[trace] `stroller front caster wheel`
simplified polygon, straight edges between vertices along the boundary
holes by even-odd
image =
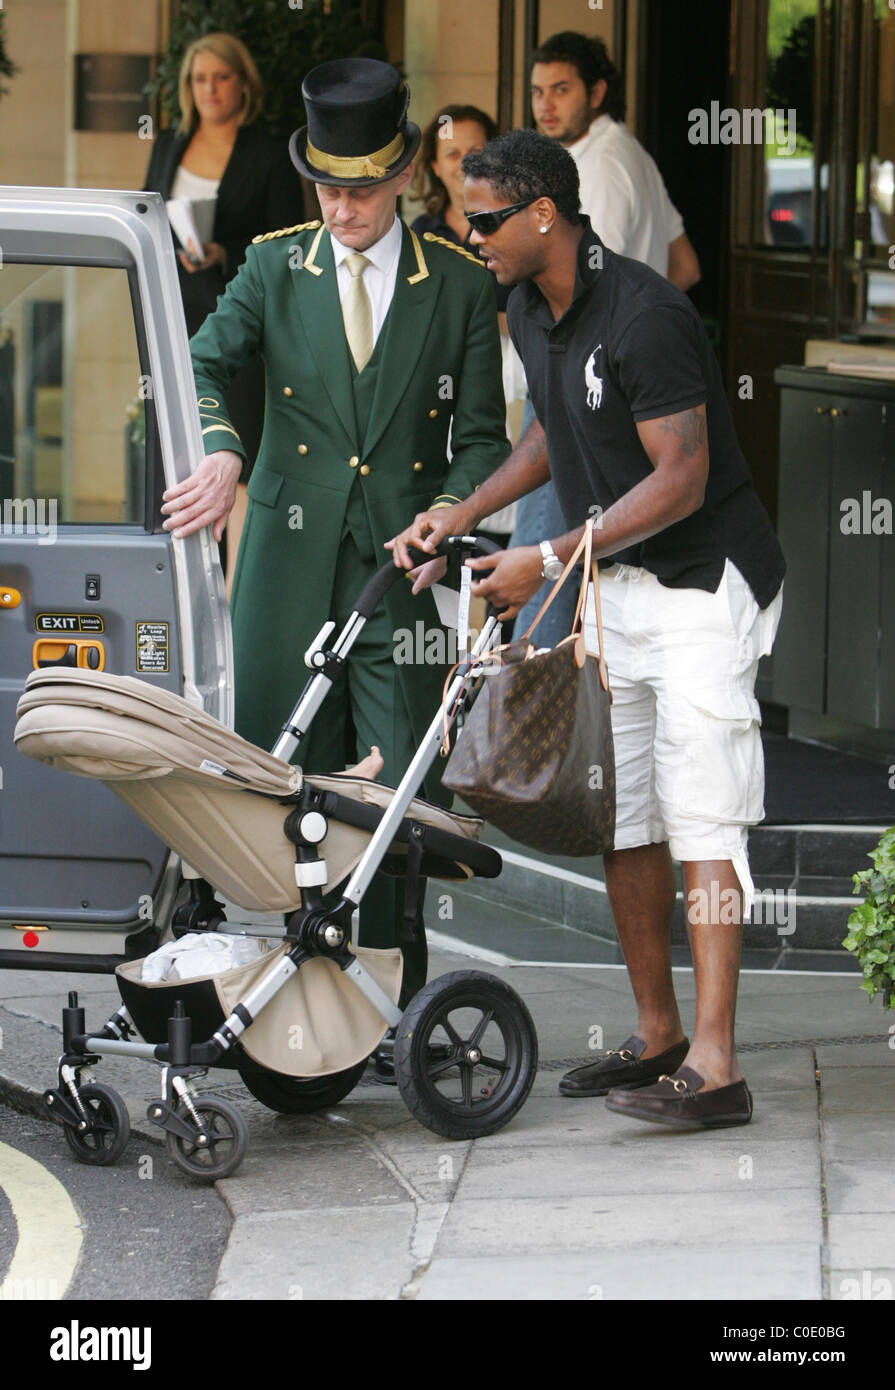
[[[233,1173],[242,1161],[247,1150],[248,1134],[244,1120],[238,1111],[226,1100],[202,1094],[193,1098],[193,1105],[202,1129],[196,1130],[192,1115],[182,1100],[178,1103],[175,1114],[196,1132],[189,1140],[169,1130],[166,1134],[166,1146],[174,1162],[188,1175],[210,1181],[221,1179]]]
[[[428,983],[412,1000],[398,1025],[394,1052],[396,1076],[400,1092],[411,1113],[428,1128],[450,1139],[471,1139],[496,1132],[512,1119],[527,1099],[536,1073],[538,1052],[536,1031],[528,1010],[515,991],[498,978],[476,971],[456,971]]]
[[[99,1083],[89,1083],[80,1088],[79,1097],[87,1114],[86,1128],[80,1129],[68,1123],[64,1123],[64,1136],[70,1148],[79,1162],[94,1166],[106,1166],[116,1162],[124,1152],[130,1137],[129,1115],[123,1099],[114,1089]]]

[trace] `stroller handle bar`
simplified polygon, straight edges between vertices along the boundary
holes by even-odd
[[[458,550],[464,556],[485,555],[500,553],[500,547],[484,537],[466,536],[447,537],[433,552],[426,552],[410,547],[411,555],[420,557],[413,562],[415,566],[439,557],[445,557]],[[404,578],[407,572],[396,566],[391,559],[371,578],[354,606],[354,611],[365,619],[369,619],[377,608],[385,594],[398,579]]]
[[[371,577],[356,603],[345,627],[329,648],[328,644],[335,624],[331,622],[324,625],[315,642],[306,654],[305,661],[313,673],[271,751],[274,757],[287,761],[291,759],[338,673],[353,643],[392,585],[404,577],[406,572],[390,560]],[[419,557],[414,565],[458,551],[462,557],[478,554],[487,555],[499,553],[501,548],[489,540],[473,536],[447,537],[432,554],[412,548],[411,554]]]

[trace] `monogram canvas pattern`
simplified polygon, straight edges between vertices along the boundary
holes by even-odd
[[[575,661],[575,641],[566,641],[547,653],[532,654],[531,644],[524,638],[505,649],[501,668],[485,678],[450,760],[442,781],[478,813],[518,842],[543,851],[578,857],[602,853],[613,848],[615,813],[615,772],[610,714],[610,695],[600,682],[597,659],[588,655],[581,669]]]

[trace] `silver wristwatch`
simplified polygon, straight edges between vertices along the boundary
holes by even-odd
[[[539,546],[542,557],[542,565],[541,574],[543,578],[551,582],[556,581],[562,574],[565,567],[562,562],[556,555],[549,541],[542,541]]]

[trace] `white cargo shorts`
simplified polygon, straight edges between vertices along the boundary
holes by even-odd
[[[750,913],[754,895],[747,855],[747,828],[763,819],[764,764],[760,733],[761,712],[753,691],[759,658],[771,651],[782,608],[782,586],[768,608],[760,610],[748,583],[728,558],[717,592],[668,588],[646,569],[618,564],[599,573],[605,647],[613,703],[611,713],[616,769],[617,803],[615,846],[617,850],[667,841],[673,858],[680,861],[732,860],[744,892],[743,915]]]

